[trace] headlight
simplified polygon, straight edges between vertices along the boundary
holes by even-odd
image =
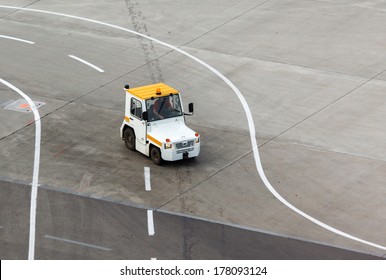
[[[172,148],[172,144],[170,143],[165,143],[164,146],[165,149],[169,149]]]

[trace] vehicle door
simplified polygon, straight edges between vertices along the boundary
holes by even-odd
[[[131,98],[130,113],[130,122],[132,122],[132,127],[134,128],[136,139],[138,144],[141,144],[146,145],[146,123],[142,118],[143,107],[141,101],[133,97]]]

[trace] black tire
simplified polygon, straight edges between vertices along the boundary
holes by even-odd
[[[159,165],[163,164],[162,163],[162,161],[161,152],[159,148],[154,146],[151,146],[150,151],[150,157],[154,164]]]
[[[130,150],[134,151],[135,149],[135,143],[136,141],[134,131],[130,128],[126,128],[124,132],[124,140],[126,147]]]

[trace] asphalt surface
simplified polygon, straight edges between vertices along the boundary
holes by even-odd
[[[244,96],[251,110],[263,168],[274,189],[290,204],[335,230],[327,230],[300,215],[278,200],[257,173],[246,112],[232,89],[212,72],[191,59],[171,49],[122,30],[75,18],[0,7],[0,77],[18,87],[35,101],[46,103],[40,109],[42,134],[37,220],[37,259],[70,258],[237,258],[238,247],[246,249],[244,258],[333,258],[350,258],[385,257],[386,235],[386,190],[384,186],[386,166],[386,133],[384,129],[386,72],[385,4],[378,1],[278,1],[155,1],[116,0],[110,1],[12,1],[0,0],[0,4],[32,8],[94,19],[134,30],[179,47],[213,66],[233,82]],[[124,84],[138,86],[161,81],[181,90],[184,105],[195,102],[195,116],[187,118],[188,125],[201,134],[202,144],[200,158],[157,166],[141,154],[127,151],[119,136],[119,128],[124,116]],[[0,160],[1,198],[9,207],[1,206],[1,254],[6,258],[26,258],[29,224],[28,187],[9,188],[18,184],[27,185],[32,181],[35,131],[32,114],[6,110],[5,105],[21,97],[0,83]],[[147,209],[154,209],[157,226],[175,223],[176,233],[180,237],[170,253],[162,245],[165,240],[143,235]],[[45,235],[113,249],[109,251],[73,246]],[[144,187],[144,167],[151,167],[152,190],[148,192]],[[366,244],[338,235],[338,230],[380,246]],[[100,72],[68,56],[73,55],[92,63],[105,71]],[[67,207],[78,211],[67,215],[56,207],[58,202]],[[261,254],[249,248],[243,238],[261,250]],[[219,234],[223,230],[229,233],[225,242]],[[28,40],[35,44],[9,39],[4,36]],[[115,231],[120,232],[125,237],[110,236]],[[190,252],[190,242],[200,244]],[[124,246],[131,235],[136,241]],[[206,242],[217,244],[204,250]],[[169,228],[159,233],[173,235]],[[137,232],[127,232],[127,228],[139,228]],[[6,197],[17,197],[22,204]],[[195,229],[184,229],[184,222]]]

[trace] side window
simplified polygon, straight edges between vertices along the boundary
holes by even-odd
[[[131,106],[130,110],[132,115],[140,119],[142,118],[142,106],[141,102],[133,98],[131,100]]]

